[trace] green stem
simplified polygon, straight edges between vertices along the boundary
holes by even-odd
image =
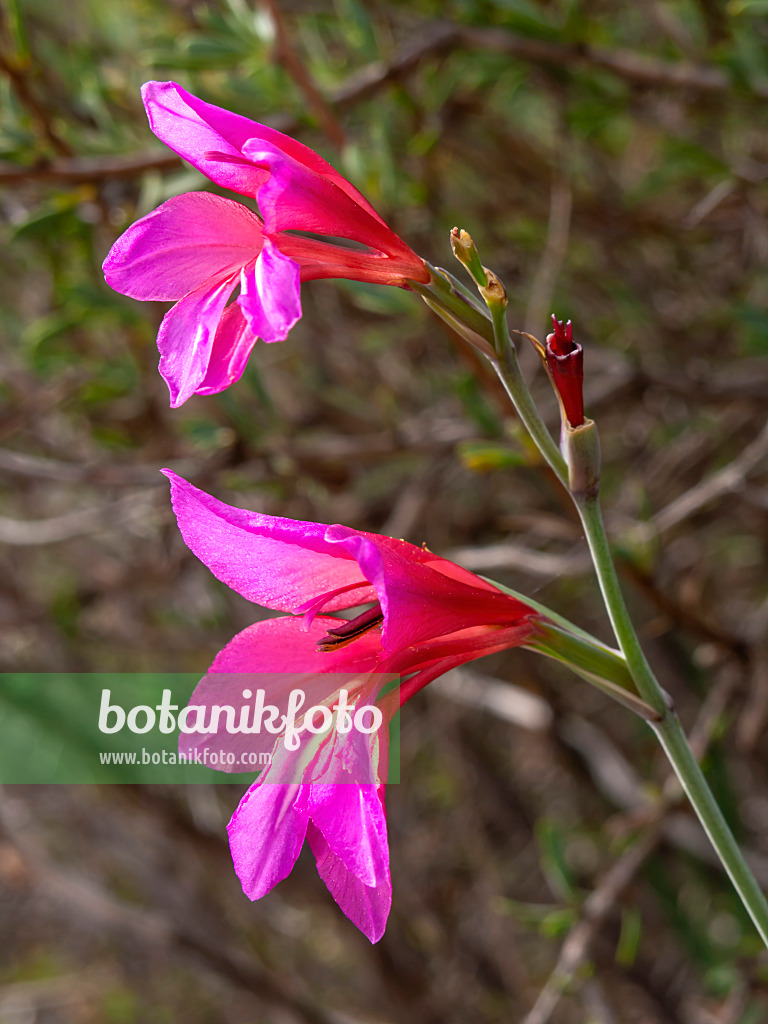
[[[585,532],[605,603],[616,637],[636,686],[643,699],[657,712],[659,719],[649,723],[655,732],[702,825],[764,942],[768,948],[768,903],[744,858],[696,760],[669,698],[656,679],[644,655],[626,607],[611,554],[598,499],[573,495]]]
[[[523,646],[558,661],[647,721],[658,722],[658,714],[634,693],[632,678],[622,655],[605,647],[598,642],[573,633],[552,622],[540,621],[531,640]]]
[[[625,604],[612,558],[597,495],[597,478],[593,488],[571,487],[566,460],[541,419],[520,371],[517,355],[508,330],[504,301],[488,303],[492,318],[492,332],[487,318],[445,277],[431,267],[433,275],[429,285],[411,285],[438,314],[488,357],[537,447],[558,478],[569,491],[579,512],[613,630],[639,695],[652,714],[647,716],[698,817],[764,942],[768,948],[768,904],[741,852],[710,790],[668,697],[656,679],[644,655]],[[608,669],[605,665],[597,674],[578,662],[578,654],[574,647],[566,658],[551,645],[551,649],[542,651],[567,662],[580,674],[594,682]],[[614,688],[620,691],[619,700],[627,693],[620,684]]]
[[[572,496],[580,516],[605,604],[618,644],[624,655],[640,695],[662,716],[669,710],[669,700],[657,681],[644,655],[625,604],[606,534],[598,497]]]
[[[568,473],[565,461],[557,445],[540,416],[520,370],[515,347],[509,334],[505,310],[500,304],[488,305],[491,319],[477,308],[474,300],[466,296],[466,290],[451,274],[428,265],[433,277],[427,285],[411,281],[408,286],[421,296],[428,306],[453,328],[457,333],[483,352],[493,367],[514,405],[520,418],[545,459],[563,485],[568,487]]]
[[[701,824],[708,836],[764,943],[768,948],[768,902],[745,859],[712,793],[674,710],[670,709],[661,722],[651,724]]]
[[[486,311],[480,309],[473,297],[468,298],[465,294],[467,290],[450,275],[427,264],[432,276],[430,282],[426,284],[410,281],[409,288],[421,296],[425,303],[463,338],[481,351],[490,359],[493,354],[494,337],[492,325]]]
[[[509,334],[506,317],[506,311],[497,307],[491,309],[493,320],[494,337],[497,356],[489,360],[513,403],[521,420],[550,467],[563,485],[568,488],[568,472],[566,464],[558,446],[540,416],[521,372],[515,347]]]
[[[533,608],[540,616],[534,637],[523,646],[565,664],[584,679],[647,720],[658,720],[657,712],[634,694],[634,683],[622,653],[607,645],[549,608],[497,581],[483,577],[495,587]]]

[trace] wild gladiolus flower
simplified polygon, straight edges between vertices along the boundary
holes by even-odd
[[[158,336],[161,373],[170,387],[172,407],[179,406],[193,394],[217,394],[240,378],[255,340],[282,341],[301,315],[300,281],[324,278],[344,278],[390,285],[429,281],[430,276],[423,261],[388,227],[362,195],[317,153],[284,134],[196,98],[175,83],[148,82],[141,90],[151,129],[166,144],[215,183],[258,201],[261,217],[239,203],[205,192],[186,193],[171,199],[130,227],[115,243],[104,264],[105,280],[117,291],[139,300],[175,301],[176,305],[165,315]],[[296,230],[357,242],[360,249],[297,235]],[[227,304],[239,285],[237,301]]]
[[[242,632],[222,651],[192,697],[192,704],[217,704],[252,674],[265,679],[305,678],[329,706],[336,702],[340,679],[347,680],[352,704],[371,704],[386,677],[400,676],[399,704],[448,669],[490,653],[526,643],[536,635],[538,612],[473,574],[423,548],[398,540],[348,528],[277,518],[228,506],[166,470],[177,520],[185,542],[219,579],[251,601],[290,615],[259,621]],[[386,778],[386,744],[381,734],[373,738],[359,735],[303,742],[298,751],[279,749],[270,767],[247,792],[230,823],[229,836],[235,867],[247,896],[259,898],[290,872],[306,836],[316,857],[320,874],[343,911],[374,942],[383,934],[391,900],[383,784]],[[230,743],[233,750],[259,742],[258,737],[216,737],[215,744]],[[358,606],[369,607],[350,621],[327,613]],[[395,710],[384,697],[385,719]]]

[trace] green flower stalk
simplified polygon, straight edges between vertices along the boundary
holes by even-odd
[[[768,903],[738,846],[696,760],[669,697],[658,682],[644,654],[623,597],[603,521],[599,498],[600,452],[596,425],[583,414],[583,353],[580,345],[573,340],[572,325],[553,318],[553,330],[544,344],[525,334],[538,350],[559,401],[561,412],[561,446],[557,445],[540,416],[522,375],[507,323],[507,295],[498,277],[482,265],[469,234],[454,228],[451,238],[454,253],[469,271],[485,303],[493,337],[488,339],[488,320],[478,319],[477,306],[445,277],[438,287],[434,278],[421,292],[428,304],[448,322],[458,318],[460,335],[474,334],[480,322],[483,345],[475,344],[488,358],[539,451],[569,493],[580,516],[605,605],[620,652],[612,652],[562,620],[540,631],[527,646],[557,659],[644,718],[655,733],[694,810],[767,948],[768,944]],[[462,323],[462,310],[472,310],[470,321]]]

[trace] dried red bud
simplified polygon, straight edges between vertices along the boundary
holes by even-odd
[[[570,319],[565,325],[552,315],[554,331],[546,337],[546,361],[554,385],[560,399],[564,414],[571,427],[577,427],[584,423],[583,396],[583,348],[572,338],[572,325]]]

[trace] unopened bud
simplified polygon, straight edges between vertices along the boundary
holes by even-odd
[[[560,402],[565,420],[571,428],[579,427],[584,421],[583,396],[583,350],[580,344],[573,341],[571,320],[566,324],[558,320],[552,314],[553,332],[546,337],[545,354],[547,367]]]
[[[450,237],[453,254],[466,268],[479,288],[487,286],[487,274],[481,263],[477,249],[469,233],[455,226],[451,231]]]
[[[487,285],[479,287],[480,292],[489,308],[497,307],[503,309],[507,308],[507,296],[505,288],[501,281],[494,272],[487,268],[483,268],[487,279]]]

